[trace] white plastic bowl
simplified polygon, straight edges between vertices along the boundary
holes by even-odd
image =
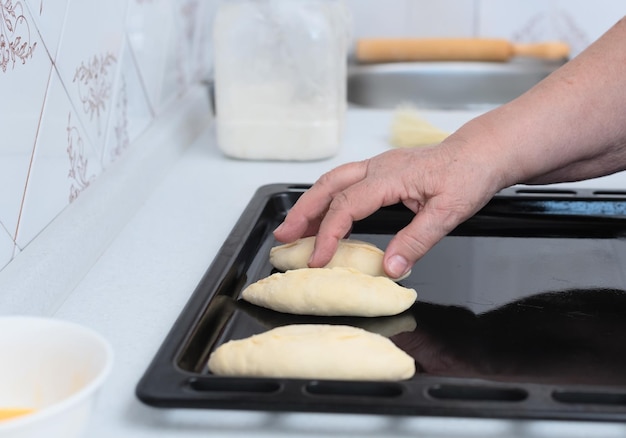
[[[52,318],[6,316],[0,318],[0,408],[27,408],[34,409],[33,413],[0,422],[0,438],[74,438],[83,436],[95,403],[97,393],[112,368],[113,352],[108,342],[94,331],[76,324]]]

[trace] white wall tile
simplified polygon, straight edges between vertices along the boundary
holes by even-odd
[[[0,20],[0,36],[9,43],[20,41],[25,49],[0,53],[0,182],[0,269],[41,232],[63,209],[95,180],[112,161],[122,159],[125,151],[151,124],[157,110],[181,95],[190,83],[206,77],[211,67],[210,40],[212,19],[219,0],[15,0],[0,3],[1,14],[8,21]]]
[[[193,40],[190,60],[192,72],[191,81],[197,81],[206,80],[210,77],[213,67],[212,63],[213,59],[211,39],[212,33],[212,27],[218,5],[218,1],[200,1],[198,4],[196,19],[196,27]]]
[[[556,0],[479,0],[478,23],[477,34],[482,37],[506,38],[516,41],[537,41],[551,39],[550,30],[550,17],[556,4]]]
[[[436,1],[422,0],[413,0],[408,3],[406,35],[414,37],[472,37],[475,33],[476,10],[475,5],[475,0],[440,0]]]
[[[194,35],[196,28],[196,24],[195,15],[198,9],[198,0],[180,0],[172,4],[172,13],[173,23],[172,32],[165,47],[163,47],[165,57],[164,60],[163,81],[159,98],[161,106],[165,106],[182,94],[188,85],[191,75],[191,65],[190,61]]]
[[[34,238],[74,199],[93,182],[102,171],[99,158],[92,147],[78,116],[69,100],[59,76],[55,72],[52,76],[46,99],[38,137],[24,200],[16,241],[18,247],[23,249]]]
[[[13,4],[1,4],[4,19],[0,21],[0,33],[11,48],[19,40],[27,49],[23,51],[2,50],[0,56],[0,130],[2,137],[0,141],[0,221],[14,237],[16,230],[27,177],[37,134],[47,86],[52,66],[41,40],[32,23],[32,18],[27,10],[22,7],[20,3]],[[15,7],[11,10],[7,10],[11,6]],[[19,15],[24,18],[18,20]]]
[[[64,23],[68,0],[57,0],[53,1],[35,0],[25,0],[31,14],[33,22],[42,38],[43,44],[50,55],[51,59],[55,60]]]
[[[413,0],[347,0],[346,3],[351,12],[353,24],[353,38],[372,37],[400,37],[405,36],[408,29],[408,22],[407,15],[409,3]]]
[[[7,265],[13,257],[15,249],[15,244],[10,234],[0,222],[0,269]]]
[[[599,0],[592,2],[588,0],[509,0],[505,2],[500,0],[479,0],[479,35],[487,37],[501,37],[521,42],[537,42],[551,40],[561,40],[570,44],[573,56],[579,53],[603,33],[620,18],[626,14],[626,2],[615,0]]]
[[[174,8],[170,0],[158,0],[146,1],[130,0],[127,19],[127,30],[128,40],[152,109],[156,113],[162,106],[163,89],[167,87],[165,83],[170,80],[171,71],[176,69],[172,65],[175,59],[173,38],[175,38],[175,27]]]
[[[555,21],[557,36],[570,41],[574,54],[578,53],[582,50],[589,44],[598,38],[619,20],[626,15],[626,3],[622,0],[596,0],[592,2],[587,0],[558,0],[555,15],[557,18]]]
[[[600,0],[593,2],[585,0],[440,0],[436,2],[425,0],[346,0],[354,20],[354,33],[356,37],[469,37],[474,36],[507,38],[516,41],[528,42],[555,39],[565,40],[571,44],[574,51],[578,52],[598,37],[620,18],[626,14],[626,3],[621,0]]]

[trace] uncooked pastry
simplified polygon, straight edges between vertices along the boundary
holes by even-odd
[[[370,275],[387,277],[383,267],[383,251],[373,244],[354,239],[341,239],[338,244],[336,252],[331,260],[325,267],[329,268],[336,267],[349,267]],[[283,271],[308,267],[308,261],[314,248],[315,236],[303,238],[291,243],[276,246],[270,249],[269,262],[277,269]],[[398,281],[410,275],[410,271],[403,276],[394,280]]]
[[[249,285],[242,293],[242,298],[250,303],[281,312],[303,315],[334,316],[364,316],[371,317],[395,315],[404,312],[415,302],[417,295],[415,290],[401,286],[388,278],[368,275],[354,269],[337,267],[335,268],[304,268],[273,274]]]
[[[415,374],[415,363],[412,357],[407,354],[385,337],[354,327],[342,325],[296,324],[279,327],[266,332],[243,339],[230,341],[218,347],[210,356],[208,363],[209,370],[216,375],[233,376],[350,380],[377,380],[391,381],[409,379]]]
[[[390,141],[392,146],[402,148],[427,146],[440,143],[448,137],[449,133],[436,127],[426,120],[422,118],[418,111],[411,107],[403,105],[395,111],[391,126],[391,134]]]

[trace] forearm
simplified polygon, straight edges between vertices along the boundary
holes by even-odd
[[[469,154],[474,147],[483,157],[490,156],[501,180],[499,186],[504,187],[518,183],[547,183],[586,179],[626,169],[626,20],[622,19],[600,39],[585,51],[519,98],[470,122],[452,136],[468,147]]]

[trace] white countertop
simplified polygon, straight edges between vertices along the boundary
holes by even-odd
[[[205,131],[179,159],[137,212],[53,315],[94,328],[111,342],[116,355],[113,371],[102,390],[87,436],[92,438],[117,437],[277,437],[351,436],[370,437],[412,436],[433,437],[584,437],[626,437],[626,425],[607,424],[469,419],[401,417],[362,415],[282,413],[205,410],[159,409],[146,406],[135,398],[135,387],[180,312],[250,199],[259,186],[271,183],[311,183],[324,172],[341,163],[366,158],[388,149],[387,138],[391,113],[352,109],[348,113],[345,143],[338,157],[323,161],[296,163],[236,161],[224,158],[214,143],[212,128]],[[429,121],[451,131],[475,114],[469,113],[427,113]],[[626,178],[621,174],[574,186],[580,187],[607,188],[626,187]]]

